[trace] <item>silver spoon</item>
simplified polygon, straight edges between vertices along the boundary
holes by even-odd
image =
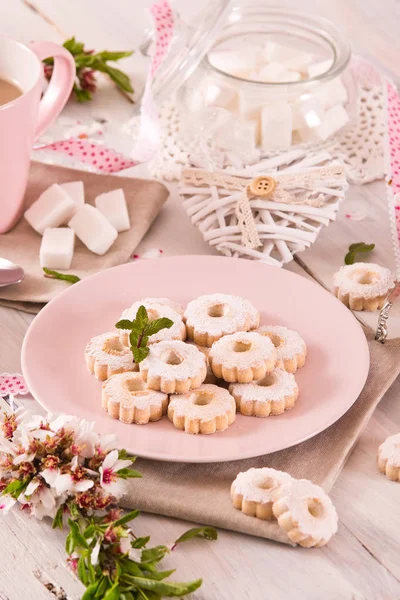
[[[19,266],[4,258],[0,258],[0,288],[8,285],[20,283],[24,277],[24,270]]]

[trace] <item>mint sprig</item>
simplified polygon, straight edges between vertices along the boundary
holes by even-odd
[[[45,277],[62,280],[67,281],[71,283],[75,283],[80,281],[81,280],[77,275],[60,273],[60,272],[43,267],[44,275]]]
[[[145,306],[141,305],[138,310],[134,320],[123,319],[114,324],[117,329],[130,330],[129,336],[130,346],[134,359],[135,363],[139,363],[145,359],[149,353],[148,341],[150,336],[154,335],[163,329],[169,329],[173,324],[173,320],[163,317],[150,321]]]
[[[356,255],[359,253],[365,253],[373,251],[376,245],[372,243],[371,244],[367,244],[363,242],[357,242],[359,243],[354,243],[350,245],[347,253],[344,259],[345,264],[348,265],[354,264],[356,260]]]
[[[63,46],[70,52],[74,59],[76,68],[76,77],[73,89],[76,99],[80,102],[90,101],[97,88],[96,72],[101,72],[106,74],[117,86],[122,91],[130,94],[134,92],[129,76],[119,69],[109,64],[109,62],[115,62],[132,55],[134,51],[110,51],[106,50],[96,53],[92,50],[86,50],[84,44],[73,37],[64,42]],[[45,76],[49,80],[53,72],[54,62],[53,58],[48,58],[43,61],[45,66]]]

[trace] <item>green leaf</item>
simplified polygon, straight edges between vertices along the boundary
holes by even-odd
[[[75,547],[75,543],[73,538],[72,533],[69,533],[66,538],[65,547],[66,552],[69,556],[70,555],[73,553]]]
[[[139,342],[140,334],[138,331],[134,330],[132,330],[129,335],[129,339],[130,345],[132,348],[137,347],[139,346]]]
[[[6,488],[3,491],[1,495],[9,495],[13,498],[18,500],[19,495],[24,492],[28,485],[31,479],[29,477],[22,480],[15,480],[8,484]]]
[[[146,546],[150,539],[150,536],[146,536],[148,537],[139,537],[134,540],[131,544],[132,548],[138,549],[143,548]]]
[[[91,524],[83,531],[83,536],[87,539],[92,538],[96,530],[95,525]]]
[[[135,470],[128,468],[123,468],[125,469],[120,469],[117,473],[119,477],[123,479],[134,478],[141,478],[142,474]]]
[[[105,50],[107,51],[98,52],[97,56],[101,58],[104,62],[111,61],[117,61],[124,58],[129,57],[135,52],[131,51],[114,51],[114,52]]]
[[[125,559],[120,560],[120,562],[123,572],[122,579],[125,575],[136,576],[142,576],[142,572],[138,564],[130,559],[129,558],[125,558]]]
[[[63,528],[63,521],[64,505],[61,505],[58,509],[55,516],[53,520],[52,527],[54,529],[58,528],[61,529]]]
[[[215,540],[219,537],[216,529],[212,527],[209,527],[198,527],[190,529],[187,531],[176,540],[174,546],[180,543],[185,542],[194,538],[199,537],[204,538],[210,540]]]
[[[70,526],[72,538],[75,544],[75,546],[78,545],[85,549],[89,549],[89,545],[84,537],[81,533],[78,524],[74,521],[70,519],[68,521],[69,526]]]
[[[171,319],[164,317],[163,317],[152,321],[148,324],[148,325],[145,330],[145,334],[146,336],[150,336],[155,334],[161,330],[163,329],[167,329],[171,328],[174,323]]]
[[[120,598],[120,590],[119,583],[115,582],[112,587],[108,590],[104,597],[104,600],[119,600]]]
[[[125,524],[133,520],[140,514],[140,510],[133,510],[114,522],[114,526],[120,526]]]
[[[133,93],[133,90],[130,79],[124,72],[119,69],[110,66],[105,64],[103,69],[98,69],[108,74],[109,76],[120,89],[129,93]]]
[[[133,464],[136,460],[136,456],[131,455],[124,449],[120,449],[118,455],[118,459],[121,460],[131,460]]]
[[[169,577],[174,573],[175,573],[176,569],[171,569],[173,570],[161,571],[157,571],[152,573],[150,577],[147,574],[147,578],[152,579],[156,581],[161,581]]]
[[[80,579],[85,586],[87,586],[89,582],[85,562],[85,557],[81,556],[78,561],[77,570],[79,579]]]
[[[136,584],[139,589],[141,588],[158,593],[162,597],[181,597],[198,589],[202,585],[202,580],[200,579],[187,583],[161,582],[146,578],[132,576],[129,578],[132,583]]]
[[[91,562],[90,557],[89,557],[87,561],[87,567],[88,573],[89,583],[94,583],[96,579],[96,575],[95,570]]]
[[[140,343],[140,348],[143,348],[147,346],[149,339],[150,338],[146,336],[142,336]]]
[[[134,321],[131,321],[127,319],[122,319],[116,323],[115,326],[117,329],[132,330],[134,327]]]
[[[138,309],[135,318],[134,322],[135,324],[135,328],[140,330],[141,331],[146,327],[149,321],[148,314],[146,309],[145,306],[141,305]]]
[[[103,600],[104,595],[107,590],[108,590],[110,586],[108,577],[104,576],[102,576],[99,581],[98,588],[96,592],[95,597],[96,598]]]
[[[72,37],[64,42],[63,46],[73,55],[79,54],[83,52],[84,48],[84,44],[76,41],[75,37]]]
[[[92,100],[92,94],[89,90],[80,88],[79,86],[75,85],[74,84],[73,91],[74,93],[77,101],[82,103],[88,101]]]
[[[375,244],[371,243],[372,244],[366,244],[363,242],[357,242],[359,243],[354,243],[349,246],[349,250],[345,256],[344,262],[347,265],[355,264],[354,263],[356,259],[356,253],[365,253],[370,252],[375,249]]]
[[[78,276],[71,274],[64,274],[54,270],[49,269],[43,266],[43,270],[46,277],[46,275],[51,278],[67,281],[71,283],[75,283],[80,281],[80,278]]]
[[[142,556],[141,554],[142,563],[153,562],[158,562],[162,560],[165,556],[165,555],[169,553],[169,548],[164,545],[160,545],[153,548],[147,549],[146,548],[142,550]]]
[[[149,352],[150,351],[148,347],[141,348],[137,348],[133,347],[134,348],[131,348],[133,355],[135,363],[137,364],[141,362],[148,356]]]
[[[95,598],[96,597],[96,593],[99,587],[101,580],[99,580],[88,587],[83,595],[81,600],[91,600]]]
[[[76,503],[77,502],[70,502],[68,505],[68,507],[73,518],[74,517],[76,519],[80,517],[81,515],[80,511]]]

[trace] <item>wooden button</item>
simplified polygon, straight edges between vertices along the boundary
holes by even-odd
[[[261,197],[270,197],[273,193],[275,189],[277,184],[276,180],[271,177],[267,176],[260,176],[251,181],[249,188],[251,192],[254,196]]]

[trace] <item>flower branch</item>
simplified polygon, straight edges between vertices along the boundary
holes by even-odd
[[[81,600],[101,599],[108,600],[156,600],[165,597],[181,597],[196,590],[202,583],[201,578],[184,584],[168,580],[175,570],[159,571],[159,562],[177,545],[194,537],[217,538],[214,528],[202,527],[190,530],[178,538],[171,548],[165,544],[148,548],[150,537],[136,537],[129,526],[139,515],[138,509],[125,514],[118,508],[118,501],[127,490],[127,479],[142,477],[132,466],[136,459],[124,450],[115,450],[116,438],[112,435],[101,436],[94,431],[92,423],[70,416],[44,417],[19,410],[13,413],[0,415],[0,512],[7,513],[16,503],[39,519],[49,516],[53,518],[53,528],[67,528],[66,549],[68,564],[87,588]],[[149,326],[144,317],[143,327]]]

